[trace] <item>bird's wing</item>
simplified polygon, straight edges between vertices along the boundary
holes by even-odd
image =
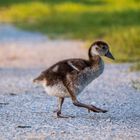
[[[87,60],[79,59],[71,59],[67,61],[67,65],[73,69],[74,70],[78,71],[78,72],[89,66],[90,66],[90,64]]]
[[[77,70],[75,71],[80,71],[84,69],[86,67],[90,66],[90,64],[87,60],[81,59],[66,59],[68,60],[64,60],[57,63],[53,65],[49,68],[46,70],[42,72],[47,74],[48,73],[56,73],[61,74],[62,72],[65,73],[73,71]]]

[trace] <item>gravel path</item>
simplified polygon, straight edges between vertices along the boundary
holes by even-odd
[[[105,114],[90,113],[85,109],[76,107],[72,104],[70,99],[66,99],[63,108],[63,114],[76,116],[74,118],[62,119],[58,119],[53,112],[57,105],[56,102],[56,98],[47,96],[47,95],[41,87],[32,83],[32,79],[37,75],[45,68],[57,61],[65,58],[78,57],[86,58],[87,50],[82,47],[84,42],[78,41],[68,41],[58,40],[52,41],[47,38],[42,40],[42,38],[37,40],[29,33],[31,37],[28,41],[22,37],[16,40],[10,41],[6,35],[6,40],[2,39],[0,41],[0,114],[0,140],[50,140],[54,139],[61,140],[67,140],[71,139],[78,140],[140,140],[140,91],[133,87],[132,81],[139,81],[140,73],[132,72],[128,72],[129,64],[108,64],[105,66],[105,70],[103,74],[86,88],[79,96],[79,100],[85,103],[92,103],[99,107],[104,108],[109,110],[109,112]],[[27,33],[18,31],[12,27],[12,32],[8,30],[12,35],[12,39]],[[6,34],[7,28],[0,28],[0,31],[3,31],[3,34]]]
[[[0,67],[9,67],[28,68],[45,67],[49,66],[54,63],[60,60],[73,57],[79,57],[86,58],[87,54],[87,49],[82,47],[86,44],[81,41],[69,40],[51,40],[49,39],[45,36],[41,35],[38,33],[33,33],[24,31],[17,29],[13,26],[0,24]]]
[[[16,43],[14,42],[18,43],[16,42],[24,43],[26,41],[27,43],[27,41],[31,43],[36,42],[40,42],[48,40],[48,38],[37,32],[29,32],[18,29],[11,25],[5,24],[0,24],[0,42],[2,43],[6,43],[8,40],[8,43]]]
[[[109,112],[105,114],[88,113],[87,110],[73,106],[70,99],[67,99],[64,104],[63,111],[64,114],[74,115],[76,118],[63,119],[59,119],[54,116],[53,111],[56,107],[56,98],[47,96],[41,87],[32,84],[31,79],[41,71],[40,69],[8,69],[4,68],[0,70],[0,126],[0,135],[3,140],[19,139],[22,140],[30,139],[35,140],[61,139],[73,139],[104,140],[121,140],[119,139],[127,140],[140,140],[140,92],[133,88],[131,81],[134,80],[139,80],[140,73],[131,73],[127,71],[128,67],[127,65],[107,65],[104,74],[101,76],[85,89],[83,93],[80,94],[79,99],[80,100],[86,103],[94,102],[97,106],[108,109]],[[26,128],[22,128],[25,126]]]

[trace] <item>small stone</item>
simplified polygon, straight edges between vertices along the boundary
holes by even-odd
[[[107,122],[111,122],[111,118],[109,118],[105,121]]]
[[[20,128],[31,128],[31,126],[24,126],[19,125],[19,126],[16,127]]]
[[[55,134],[55,132],[51,132],[51,135]]]
[[[92,103],[91,101],[91,105],[96,105],[96,102],[94,100]]]
[[[0,105],[8,105],[10,103],[0,103]]]
[[[62,134],[66,133],[66,131],[61,131],[61,135]]]
[[[11,96],[16,96],[16,94],[14,93],[10,93]]]

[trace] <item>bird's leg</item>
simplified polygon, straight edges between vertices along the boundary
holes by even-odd
[[[89,105],[82,103],[79,102],[76,97],[74,93],[73,95],[73,93],[69,88],[68,86],[67,88],[69,92],[74,105],[80,107],[82,107],[88,109],[89,113],[91,111],[99,113],[101,113],[99,112],[104,113],[108,111],[106,110],[104,110],[96,107],[92,105]]]
[[[108,110],[104,110],[96,107],[92,105],[89,105],[81,103],[77,100],[74,100],[73,103],[75,106],[86,108],[89,110],[87,111],[91,111],[99,113],[101,112],[102,113],[106,113],[107,111]]]
[[[72,116],[65,116],[61,114],[62,107],[63,101],[64,103],[64,98],[60,97],[58,99],[58,110],[56,112],[57,117],[60,118],[65,118],[74,117]]]
[[[62,118],[61,112],[62,108],[62,105],[64,101],[64,98],[59,97],[58,100],[58,108],[56,112],[57,116],[57,117]]]

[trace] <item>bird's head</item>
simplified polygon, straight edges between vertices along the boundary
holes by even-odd
[[[89,49],[89,57],[92,58],[92,57],[97,55],[101,56],[105,56],[109,58],[114,60],[115,59],[111,53],[109,49],[109,48],[108,44],[103,41],[95,41],[91,46]]]

